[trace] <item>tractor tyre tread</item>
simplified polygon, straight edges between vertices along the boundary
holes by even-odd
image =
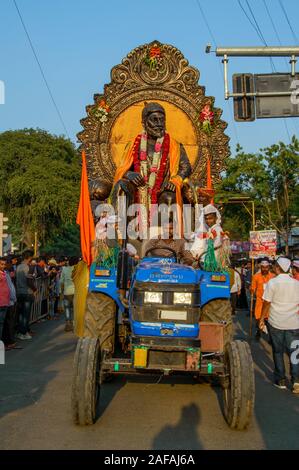
[[[254,404],[255,392],[253,363],[250,349],[248,344],[244,341],[237,340],[227,344],[227,354],[229,358],[230,387],[231,399],[230,401],[231,405],[228,410],[226,403],[225,416],[230,428],[240,430],[246,429],[250,422]]]
[[[106,350],[110,353],[113,353],[114,349],[115,333],[115,325],[116,305],[113,299],[102,293],[89,292],[87,297],[84,321],[84,337],[98,338],[100,342],[101,350]]]
[[[72,414],[74,423],[81,425],[90,425],[94,423],[96,415],[97,399],[95,398],[99,396],[99,390],[96,394],[96,388],[100,386],[97,382],[96,370],[100,353],[100,346],[98,340],[95,338],[86,338],[79,338],[74,358],[73,377],[71,399]]]

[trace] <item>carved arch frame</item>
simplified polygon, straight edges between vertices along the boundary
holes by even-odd
[[[86,107],[87,117],[83,118],[80,122],[84,129],[77,135],[83,149],[86,153],[89,178],[103,180],[112,183],[116,167],[112,157],[109,143],[112,129],[116,120],[122,112],[132,105],[142,101],[161,100],[166,101],[176,106],[186,113],[193,125],[199,150],[193,169],[191,179],[203,187],[206,183],[206,161],[210,159],[212,176],[214,184],[220,180],[220,174],[225,168],[225,160],[229,154],[229,138],[224,132],[227,125],[221,118],[222,110],[214,107],[214,97],[205,96],[205,88],[198,83],[200,74],[198,70],[190,65],[181,52],[173,46],[154,41],[153,42],[136,48],[128,54],[122,63],[112,68],[111,73],[111,83],[104,86],[104,94],[94,94],[94,104]],[[214,111],[214,124],[210,135],[204,132],[198,117],[207,103]],[[105,122],[101,122],[99,118],[94,116],[94,112],[103,100],[110,108]],[[162,52],[157,67],[149,67],[147,59],[152,48],[157,48]]]

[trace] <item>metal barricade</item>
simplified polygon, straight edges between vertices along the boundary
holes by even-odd
[[[49,282],[48,278],[44,279],[38,277],[35,281],[37,290],[34,301],[32,305],[30,319],[30,323],[33,323],[47,316],[49,309]]]

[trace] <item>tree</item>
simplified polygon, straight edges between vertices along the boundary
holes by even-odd
[[[25,246],[32,246],[35,231],[37,231],[39,241],[43,244],[50,242],[53,237],[59,235],[62,227],[69,223],[74,223],[79,198],[80,186],[80,158],[73,144],[63,137],[54,136],[43,130],[37,129],[25,129],[0,133],[0,208],[9,216],[9,229],[12,234],[15,243],[21,242]]]
[[[286,252],[288,252],[288,239],[290,232],[290,215],[298,216],[299,212],[299,141],[294,136],[290,144],[278,143],[261,150],[256,154],[246,154],[241,147],[237,145],[236,156],[228,159],[227,170],[223,179],[219,186],[219,198],[225,202],[230,196],[248,196],[255,201],[260,228],[273,228],[281,235],[286,244]],[[245,220],[245,213],[240,211],[240,207],[227,207],[225,211],[229,218],[238,217]]]
[[[60,233],[53,236],[52,239],[46,245],[42,246],[40,251],[42,255],[61,256],[80,256],[81,252],[80,245],[80,233],[79,226],[75,224],[67,224],[61,228]]]

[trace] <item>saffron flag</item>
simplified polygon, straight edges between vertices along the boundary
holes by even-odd
[[[89,267],[92,262],[92,243],[95,239],[95,229],[93,217],[91,207],[89,193],[85,151],[82,151],[82,164],[81,185],[81,189],[80,198],[76,222],[80,227],[80,232],[81,250],[83,259]]]

